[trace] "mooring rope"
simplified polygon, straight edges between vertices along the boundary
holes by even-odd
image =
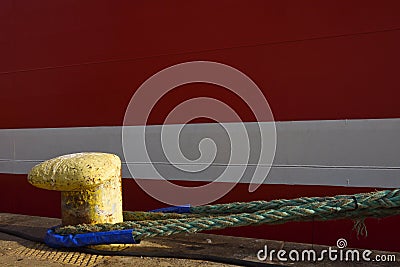
[[[191,213],[184,214],[155,212],[124,212],[124,222],[113,224],[98,224],[92,225],[84,224],[72,226],[65,226],[54,229],[55,233],[62,235],[117,230],[132,229],[132,234],[135,240],[140,240],[148,237],[165,236],[180,233],[190,233],[208,230],[215,230],[233,227],[267,224],[279,224],[292,221],[301,221],[347,219],[352,219],[359,223],[368,217],[385,217],[400,214],[400,189],[396,189],[350,195],[340,195],[333,197],[305,197],[288,200],[284,199],[268,201],[237,202],[225,204],[209,205],[189,208]],[[356,229],[366,230],[358,225]]]

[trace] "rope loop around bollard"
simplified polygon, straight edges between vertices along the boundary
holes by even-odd
[[[72,225],[50,228],[46,237],[46,243],[50,246],[63,246],[67,247],[117,243],[134,244],[145,238],[160,236],[167,236],[179,233],[192,233],[207,230],[215,230],[233,227],[267,224],[277,224],[295,221],[350,219],[357,221],[364,218],[371,217],[381,218],[400,214],[400,189],[396,189],[350,195],[340,195],[333,197],[307,197],[288,200],[283,199],[268,201],[239,202],[195,207],[186,206],[164,208],[145,212],[124,212],[124,216],[137,219],[113,224],[91,224]]]

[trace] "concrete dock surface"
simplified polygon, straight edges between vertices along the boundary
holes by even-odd
[[[61,223],[60,219],[4,213],[0,213],[0,266],[111,266],[238,266],[269,266],[273,265],[284,266],[308,266],[312,265],[329,266],[400,266],[400,253],[377,251],[373,251],[366,262],[362,256],[363,249],[357,250],[360,256],[358,261],[352,253],[346,254],[350,257],[341,259],[338,252],[336,260],[330,259],[327,254],[322,258],[321,254],[324,249],[328,251],[329,247],[325,246],[259,239],[216,235],[199,233],[191,234],[180,234],[169,237],[145,239],[139,244],[126,247],[102,248],[102,250],[89,250],[81,251],[77,250],[53,249],[38,241],[42,239],[47,229]],[[316,252],[317,260],[310,258],[307,252],[304,259],[297,260],[295,251],[302,255],[303,251],[312,250]],[[265,245],[269,254],[274,249],[275,253],[270,257],[265,257]],[[287,252],[280,259],[276,256],[279,250]],[[345,255],[350,248],[345,248],[342,253]],[[289,252],[296,260],[288,258]],[[122,254],[130,256],[115,255],[113,254]],[[385,259],[379,262],[376,259]],[[337,249],[335,245],[331,247]]]

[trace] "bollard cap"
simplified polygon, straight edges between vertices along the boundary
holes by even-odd
[[[63,191],[79,191],[96,187],[114,177],[119,177],[121,172],[121,162],[118,156],[113,154],[94,152],[85,152],[83,153],[78,153],[65,155],[45,161],[32,168],[28,175],[28,182],[35,186],[43,189]]]

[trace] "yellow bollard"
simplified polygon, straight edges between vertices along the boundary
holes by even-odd
[[[79,153],[61,156],[53,159],[48,160],[32,168],[28,175],[28,181],[35,186],[44,189],[61,191],[62,224],[66,225],[106,223],[117,223],[123,221],[122,208],[121,173],[121,162],[118,156],[111,154],[93,152],[89,153]]]

